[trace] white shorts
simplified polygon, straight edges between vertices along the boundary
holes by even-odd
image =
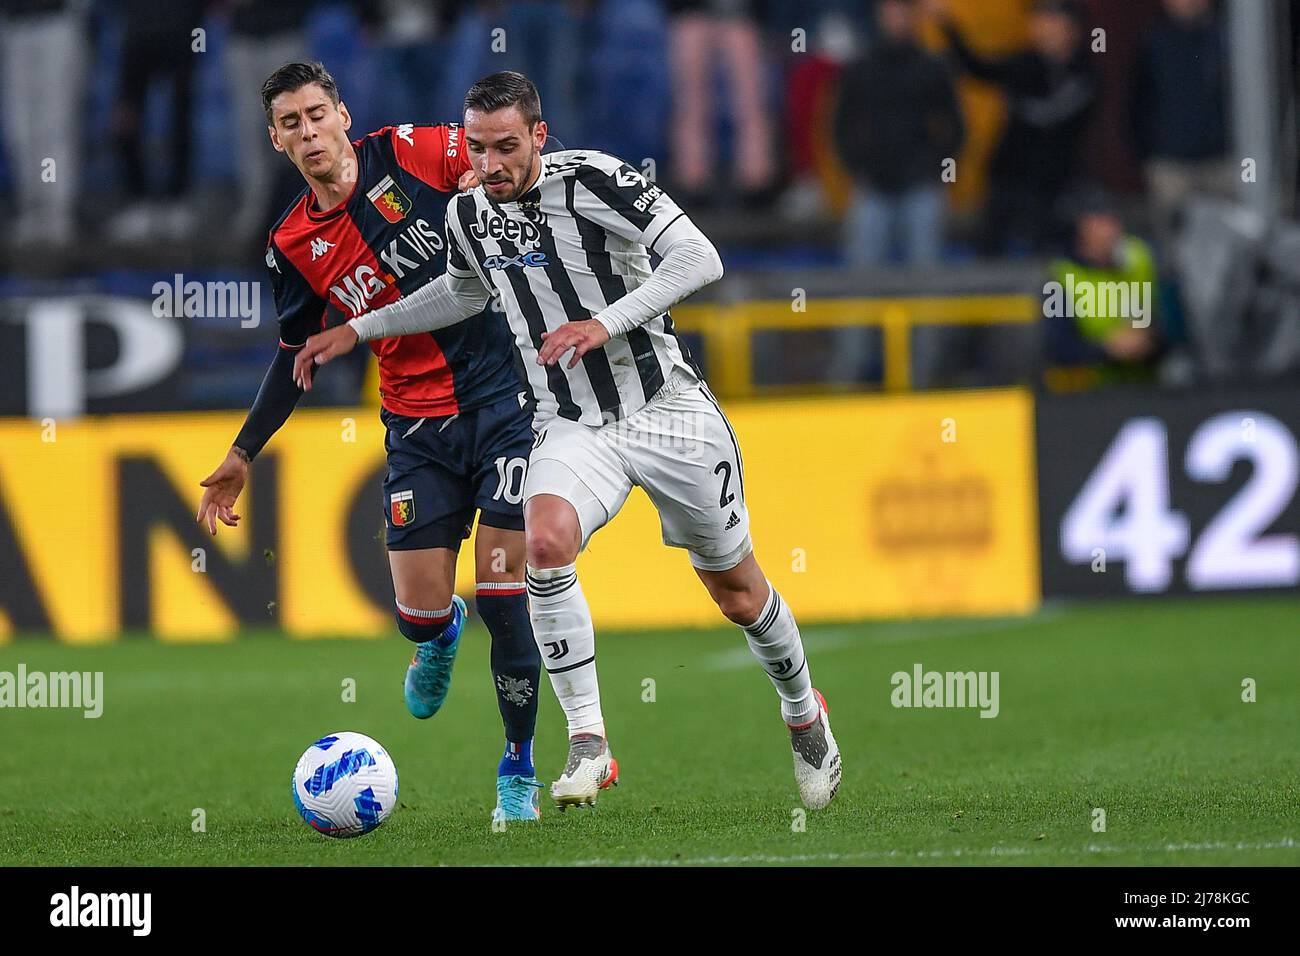
[[[752,551],[739,445],[731,426],[705,384],[678,369],[651,402],[624,420],[597,427],[559,418],[549,420],[539,431],[530,456],[524,488],[524,501],[538,494],[553,494],[570,502],[578,513],[584,549],[591,535],[617,514],[634,485],[644,488],[659,513],[664,544],[686,549],[695,568],[714,571],[730,570]]]

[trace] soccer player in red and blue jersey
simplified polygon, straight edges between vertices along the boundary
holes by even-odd
[[[491,666],[507,744],[498,769],[496,820],[536,820],[539,806],[532,755],[540,661],[528,614],[524,585],[523,478],[532,443],[531,416],[513,361],[512,337],[503,317],[487,309],[471,320],[436,333],[375,340],[388,466],[382,494],[399,632],[418,645],[404,685],[407,706],[415,717],[432,717],[445,699],[466,614],[465,602],[453,593],[457,554],[478,512],[476,606],[492,636]],[[320,63],[290,63],[273,73],[261,88],[271,142],[295,164],[307,186],[271,230],[265,257],[279,316],[279,347],[242,429],[221,466],[206,479],[197,519],[215,535],[218,520],[233,528],[240,519],[233,509],[257,454],[288,418],[303,392],[293,377],[293,357],[310,335],[394,301],[445,271],[445,242],[440,231],[448,199],[471,168],[461,128],[456,124],[387,126],[353,143],[346,134],[352,122],[333,79]]]

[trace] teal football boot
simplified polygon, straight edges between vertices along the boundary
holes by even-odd
[[[536,821],[540,818],[540,808],[539,791],[544,785],[533,776],[511,774],[497,777],[497,805],[492,814],[492,822],[513,822]]]
[[[467,606],[461,597],[453,595],[453,617],[442,637],[418,645],[405,677],[404,696],[409,712],[418,719],[426,719],[436,714],[445,701],[450,685],[452,670],[464,625],[468,615]],[[450,642],[442,645],[451,634]]]

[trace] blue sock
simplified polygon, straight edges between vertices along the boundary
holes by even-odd
[[[505,750],[498,769],[498,776],[518,775],[533,776],[535,772],[532,757],[532,738],[522,742],[506,742]]]

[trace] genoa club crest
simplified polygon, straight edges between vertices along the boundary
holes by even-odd
[[[368,191],[367,196],[372,203],[389,223],[396,223],[405,218],[411,208],[411,201],[388,174],[375,187]]]
[[[402,527],[412,524],[415,518],[415,507],[413,497],[413,491],[409,490],[393,492],[390,496],[390,522],[395,527]]]

